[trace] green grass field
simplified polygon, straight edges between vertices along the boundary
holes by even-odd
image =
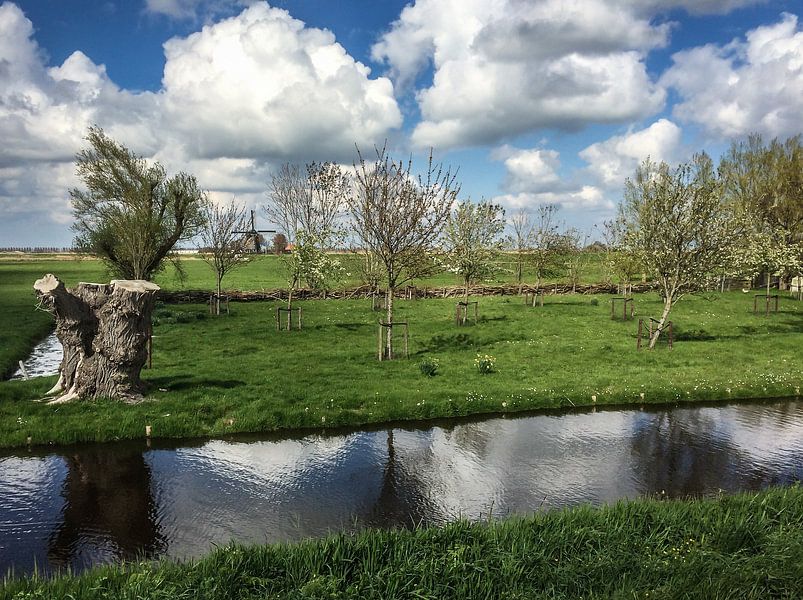
[[[17,600],[52,599],[180,599],[277,598],[322,599],[348,598],[392,600],[429,598],[448,599],[652,599],[799,599],[803,588],[803,488],[797,486],[715,499],[688,501],[635,500],[597,509],[582,507],[515,518],[488,525],[459,521],[440,528],[394,531],[369,531],[288,545],[222,547],[201,560],[186,563],[144,562],[95,569],[77,577],[63,576],[50,580],[37,577],[6,581],[0,597]]]
[[[799,347],[803,315],[803,303],[783,298],[780,313],[768,316],[751,314],[752,296],[732,291],[710,299],[690,297],[680,302],[673,313],[676,341],[674,350],[635,351],[636,321],[610,320],[609,296],[547,296],[545,307],[528,307],[516,296],[480,298],[480,322],[460,328],[453,323],[454,300],[398,301],[397,319],[410,322],[410,359],[379,363],[375,358],[377,317],[368,300],[303,301],[304,331],[275,331],[274,320],[275,302],[233,303],[230,316],[209,317],[203,305],[160,305],[155,312],[153,369],[142,372],[152,387],[148,402],[124,407],[112,401],[81,402],[53,407],[36,401],[52,384],[55,378],[0,383],[0,446],[22,446],[30,435],[33,443],[95,441],[143,437],[146,424],[152,426],[154,436],[179,437],[297,428],[351,426],[380,422],[577,406],[791,396],[799,394],[803,370]],[[3,288],[8,304],[16,303],[17,317],[0,329],[15,331],[19,348],[47,327],[49,316],[32,310],[33,298],[25,289],[34,275],[53,270],[71,283],[97,273],[98,263],[30,263],[12,267],[0,263],[4,279],[12,271],[15,285]],[[655,293],[636,297],[638,316],[657,315],[661,303]],[[480,374],[473,363],[478,354],[496,357],[496,373]],[[429,378],[420,372],[419,363],[428,356],[440,362],[439,374]],[[36,325],[23,338],[25,315]]]

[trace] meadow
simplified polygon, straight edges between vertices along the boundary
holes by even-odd
[[[739,291],[682,299],[673,313],[675,344],[671,351],[663,344],[653,351],[636,351],[637,321],[611,320],[609,295],[547,295],[543,307],[527,307],[520,296],[480,297],[480,322],[459,327],[454,322],[455,299],[399,300],[396,319],[410,322],[410,358],[379,363],[376,359],[377,312],[371,310],[370,299],[299,301],[304,313],[303,331],[276,331],[274,318],[277,302],[231,303],[231,315],[209,316],[205,305],[158,305],[155,312],[153,368],[143,371],[143,379],[152,386],[147,401],[131,407],[103,400],[52,406],[36,401],[54,382],[54,378],[0,382],[0,446],[81,442],[143,437],[147,424],[155,437],[217,436],[229,433],[363,425],[382,422],[603,405],[686,402],[799,395],[803,369],[799,349],[803,304],[784,296],[778,314],[752,314],[752,295]],[[4,369],[50,327],[50,316],[33,308],[32,280],[46,272],[55,272],[68,283],[105,278],[97,261],[0,261],[0,277],[9,320],[3,322],[0,333],[17,350],[4,353]],[[256,290],[276,282],[276,257],[264,257],[232,275],[230,286]],[[158,282],[166,288],[209,287],[211,270],[198,260],[187,262],[189,280],[181,285],[167,272]],[[635,296],[636,318],[657,315],[661,301],[654,293]],[[478,355],[495,357],[494,372],[481,374],[474,363]],[[423,374],[419,365],[432,358],[440,365],[434,377]]]
[[[383,531],[371,530],[352,535],[341,534],[291,545],[226,546],[195,562],[140,562],[97,568],[75,577],[6,579],[0,597],[17,600],[72,598],[76,599],[287,598],[310,599],[359,598],[388,600],[406,598],[472,599],[507,598],[549,599],[578,598],[790,599],[800,598],[803,585],[803,489],[799,485],[756,493],[686,501],[632,500],[598,508],[583,506],[561,511],[548,511],[486,524],[458,521],[439,528]]]

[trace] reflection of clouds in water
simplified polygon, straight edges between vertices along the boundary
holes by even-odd
[[[431,437],[430,460],[418,460],[412,470],[418,473],[430,496],[437,498],[447,514],[478,518],[493,509],[495,514],[529,512],[541,506],[562,506],[584,501],[597,502],[636,494],[636,488],[630,472],[630,445],[620,432],[628,430],[638,413],[601,412],[529,419],[495,419],[484,422],[459,425],[450,430],[435,429]]]
[[[799,403],[797,410],[792,409],[790,403],[780,403],[771,405],[736,405],[732,407],[732,418],[720,421],[721,425],[729,430],[732,443],[741,451],[757,459],[764,459],[784,460],[796,455],[799,462],[803,441],[803,408]]]
[[[34,562],[41,566],[47,564],[47,541],[60,524],[64,501],[61,491],[66,471],[63,459],[57,455],[43,458],[25,457],[12,457],[0,458],[0,577],[13,565],[19,571],[25,572],[33,568]]]
[[[157,503],[160,507],[160,527],[167,532],[177,556],[197,555],[208,550],[210,539],[222,544],[231,539],[256,542],[296,539],[348,527],[353,517],[366,513],[379,493],[382,470],[386,457],[384,432],[327,437],[309,436],[303,439],[243,444],[211,441],[198,448],[185,448],[176,452],[156,450],[148,453],[147,459],[155,475]]]

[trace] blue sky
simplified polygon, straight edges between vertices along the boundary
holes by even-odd
[[[625,179],[644,156],[678,163],[702,148],[717,156],[733,140],[756,131],[770,138],[797,135],[803,126],[803,28],[800,2],[743,0],[419,0],[410,3],[387,0],[288,0],[270,3],[239,0],[21,1],[0,3],[0,245],[69,245],[72,237],[68,189],[77,185],[72,160],[90,123],[98,123],[116,139],[173,170],[192,172],[215,201],[237,200],[259,208],[272,170],[286,161],[332,160],[350,164],[355,142],[363,149],[387,140],[393,153],[421,162],[431,146],[437,159],[459,167],[464,197],[494,199],[511,213],[546,203],[560,203],[562,220],[587,230],[612,215]]]

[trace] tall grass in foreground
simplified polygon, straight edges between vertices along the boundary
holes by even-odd
[[[247,547],[232,545],[217,550],[204,559],[184,564],[165,561],[153,564],[145,562],[96,569],[77,577],[63,576],[50,580],[37,577],[6,581],[1,598],[27,599],[52,598],[176,599],[181,598],[374,598],[378,599],[415,598],[495,599],[500,598],[669,598],[734,599],[801,598],[803,590],[803,488],[796,486],[715,499],[686,501],[633,500],[601,508],[581,507],[483,525],[461,521],[440,528],[363,532],[296,544]]]

